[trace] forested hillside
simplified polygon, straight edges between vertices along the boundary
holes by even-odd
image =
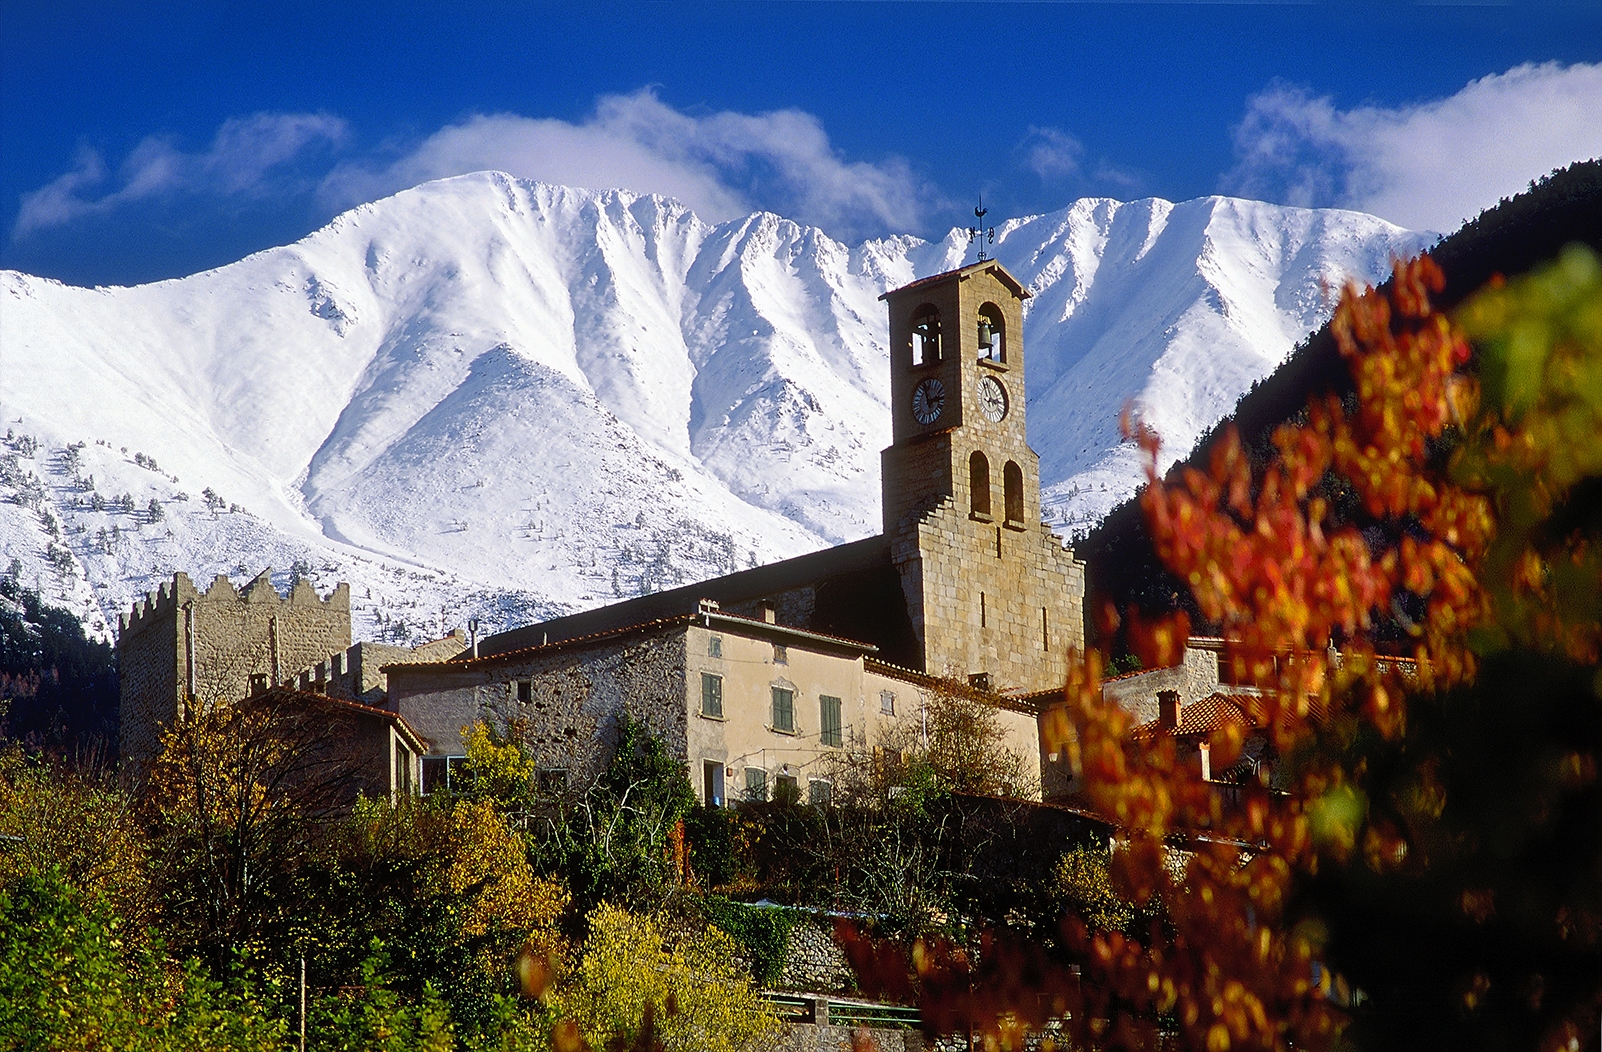
[[[1590,160],[1555,172],[1513,198],[1504,200],[1443,240],[1430,252],[1445,272],[1446,286],[1435,302],[1448,311],[1495,275],[1514,276],[1556,256],[1565,245],[1578,241],[1602,251],[1602,160]],[[1131,498],[1112,511],[1075,549],[1088,563],[1087,628],[1117,651],[1123,647],[1120,638],[1107,639],[1096,615],[1109,603],[1120,612],[1133,606],[1148,614],[1184,608],[1197,617],[1188,588],[1164,568],[1154,553],[1137,499]],[[1239,429],[1243,442],[1259,463],[1268,450],[1275,427],[1302,412],[1310,396],[1331,391],[1349,402],[1353,396],[1353,381],[1327,323],[1298,347],[1286,363],[1241,398],[1234,412],[1199,441],[1191,455],[1171,468],[1170,479],[1187,466],[1205,466],[1215,438],[1231,422]]]
[[[33,745],[62,753],[94,748],[115,756],[118,691],[115,657],[110,643],[89,640],[79,619],[67,610],[44,604],[39,593],[22,585],[14,566],[0,576],[0,736],[24,740]]]

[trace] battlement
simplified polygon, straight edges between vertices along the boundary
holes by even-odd
[[[341,582],[325,597],[320,597],[312,584],[304,578],[297,581],[287,595],[281,595],[271,583],[272,567],[268,568],[238,589],[225,573],[218,575],[203,593],[184,572],[175,572],[172,581],[163,583],[141,601],[136,601],[131,611],[119,615],[119,637],[141,634],[153,623],[171,624],[177,620],[179,608],[192,601],[198,606],[222,606],[228,604],[249,604],[253,607],[265,606],[286,611],[322,610],[349,618],[350,596],[348,583]]]
[[[118,654],[120,673],[123,755],[139,765],[155,755],[163,729],[173,726],[188,712],[230,704],[246,697],[257,683],[273,686],[293,681],[295,674],[351,646],[350,590],[343,582],[324,597],[304,578],[282,595],[273,587],[270,567],[240,587],[221,574],[202,592],[184,572],[177,572],[119,619]]]
[[[377,707],[386,707],[387,679],[381,669],[386,663],[405,662],[446,661],[466,651],[469,645],[465,634],[459,627],[444,637],[409,648],[370,642],[359,642],[289,677],[289,682],[303,692],[322,693],[358,701]]]

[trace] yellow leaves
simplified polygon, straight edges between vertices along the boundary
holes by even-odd
[[[499,740],[484,721],[477,721],[470,726],[462,728],[466,744],[466,766],[471,774],[474,790],[479,795],[503,802],[513,801],[527,795],[535,769],[533,758],[526,756],[515,739]]]
[[[552,936],[569,899],[566,890],[558,883],[534,877],[522,836],[510,830],[501,814],[489,800],[466,800],[455,803],[451,817],[451,859],[445,871],[445,884],[456,894],[478,886],[461,928],[469,937],[497,931],[532,932]]]
[[[590,934],[577,970],[552,996],[552,1008],[572,1021],[577,1034],[592,1048],[631,1047],[643,1029],[651,1028],[665,1052],[735,1052],[777,1032],[778,1022],[745,975],[738,970],[734,940],[715,928],[672,936],[655,921],[603,903],[589,915]],[[579,1046],[575,1042],[564,1046],[561,1026],[552,1037],[558,1048]]]

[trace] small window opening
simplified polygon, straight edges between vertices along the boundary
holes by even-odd
[[[722,658],[722,641],[720,636],[711,636],[708,641],[707,653],[709,657],[718,658]]]
[[[843,744],[842,711],[842,700],[838,697],[822,695],[819,697],[820,711],[820,743],[825,746],[839,747]]]
[[[808,803],[820,807],[829,807],[832,803],[832,786],[829,781],[820,779],[810,779],[809,784]]]
[[[988,459],[981,451],[974,451],[970,456],[970,504],[971,512],[974,516],[989,518],[991,514],[991,492]]]
[[[773,660],[775,664],[787,664],[787,646],[783,644],[773,644]]]
[[[932,305],[923,305],[914,313],[912,321],[913,339],[913,365],[929,365],[941,360],[941,331],[939,310]]]
[[[720,675],[702,672],[701,677],[701,715],[719,718],[723,717],[723,681]]]
[[[987,302],[979,308],[977,321],[978,355],[979,359],[1000,362],[1006,362],[1005,327],[1002,312],[996,304]]]
[[[518,702],[524,704],[530,704],[533,700],[533,685],[532,680],[520,680],[515,683],[516,698]]]
[[[1024,520],[1023,474],[1018,464],[1013,461],[1008,461],[1004,469],[1004,495],[1006,520],[1011,523],[1022,524]]]
[[[768,798],[768,781],[767,772],[760,768],[747,766],[745,770],[745,800],[752,802],[765,802]]]
[[[440,756],[424,757],[422,761],[422,794],[426,796],[435,791],[462,790],[465,786],[465,771],[466,755],[459,756]]]
[[[794,805],[799,802],[799,791],[797,779],[793,775],[781,774],[774,779],[773,801],[777,803]]]
[[[970,686],[982,691],[990,691],[992,688],[992,681],[990,673],[986,672],[981,672],[968,675],[968,679]]]
[[[981,592],[980,597],[981,628],[987,627],[987,617],[986,598],[985,593]]]
[[[895,695],[891,692],[885,691],[880,694],[881,708],[881,713],[885,715],[894,715],[895,711]]]

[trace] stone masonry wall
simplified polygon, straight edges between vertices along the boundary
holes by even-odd
[[[1059,686],[1066,680],[1068,653],[1083,650],[1084,565],[1040,522],[1021,530],[975,522],[953,502],[945,500],[892,540],[892,556],[901,570],[914,623],[924,648],[924,669],[930,673],[961,678],[974,673],[990,673],[995,690],[1029,692]]]
[[[1181,665],[1128,674],[1105,681],[1103,685],[1103,696],[1129,712],[1137,724],[1155,720],[1159,718],[1158,692],[1172,690],[1177,692],[1182,706],[1204,698],[1219,689],[1217,654],[1212,650],[1187,646]]]
[[[389,669],[392,706],[429,741],[431,755],[460,755],[464,750],[460,729],[481,718],[502,729],[515,729],[539,769],[566,769],[570,784],[581,784],[598,774],[608,759],[620,712],[627,712],[663,740],[670,754],[682,758],[686,753],[687,698],[685,687],[684,629],[680,626],[620,639],[605,639],[586,645],[562,645],[472,661],[447,662],[434,667],[402,666]],[[531,682],[531,700],[518,701],[517,683]]]
[[[152,758],[164,728],[172,726],[191,705],[209,707],[234,702],[250,693],[252,676],[265,676],[269,686],[287,681],[297,672],[351,646],[349,586],[341,583],[326,599],[319,597],[309,582],[301,579],[286,597],[272,587],[269,568],[239,592],[226,576],[220,576],[202,593],[183,572],[121,618],[118,642],[124,755],[137,766]]]

